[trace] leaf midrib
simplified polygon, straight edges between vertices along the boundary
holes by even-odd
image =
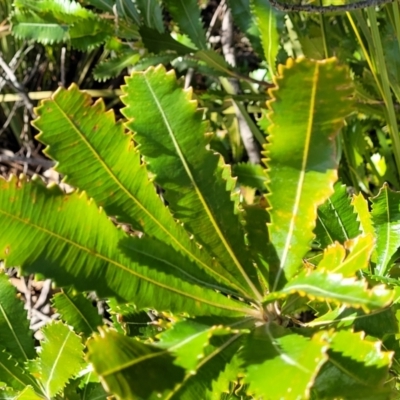
[[[30,226],[48,235],[79,249],[79,250],[108,263],[138,278],[148,282],[154,285],[188,298],[214,307],[226,310],[244,313],[255,316],[258,316],[254,309],[240,308],[231,307],[220,304],[216,304],[210,301],[190,295],[189,293],[179,291],[179,290],[163,284],[139,273],[101,254],[94,250],[85,247],[71,240],[38,225],[32,223],[0,209],[0,213],[8,217],[8,218],[16,220],[24,225]]]
[[[107,173],[115,183],[125,194],[125,195],[135,203],[137,207],[152,220],[154,224],[160,228],[170,239],[175,245],[178,248],[191,259],[196,263],[200,265],[213,276],[217,276],[229,286],[234,288],[247,297],[247,293],[226,277],[222,275],[198,258],[185,247],[181,243],[169,230],[165,228],[153,214],[149,212],[147,208],[141,203],[137,197],[133,196],[131,192],[124,186],[109,167],[104,159],[99,154],[76,125],[68,116],[57,102],[56,96],[53,96],[53,102],[58,108],[60,112],[70,124],[77,134],[85,144]],[[218,290],[224,291],[223,287]],[[159,207],[163,206],[161,203]],[[172,220],[174,224],[176,222]]]
[[[202,194],[202,193],[195,180],[191,170],[175,137],[173,130],[165,113],[146,75],[142,76],[156,105],[160,113],[178,156],[190,181],[205,212],[217,234],[221,242],[231,258],[234,264],[243,277],[255,296],[260,301],[262,300],[262,296],[246,273],[236,256],[234,252],[222,233],[207,203]]]
[[[285,244],[283,248],[280,264],[273,287],[272,291],[276,291],[290,251],[292,238],[294,234],[294,231],[301,198],[303,193],[303,186],[305,178],[309,150],[313,128],[317,86],[319,71],[319,64],[315,63],[314,73],[313,75],[310,101],[308,124],[305,139],[302,162],[301,169],[299,172],[299,177],[296,189],[296,192],[287,236]]]

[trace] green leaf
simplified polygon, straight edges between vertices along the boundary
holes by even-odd
[[[318,270],[324,271],[323,270],[341,274],[345,277],[350,277],[355,276],[357,272],[368,268],[370,257],[374,248],[374,237],[370,234],[366,235],[361,235],[353,239],[351,239],[345,242],[345,246],[342,246],[337,242],[325,249],[322,259],[318,265]]]
[[[262,192],[265,192],[265,184],[267,180],[267,177],[264,169],[261,165],[257,165],[248,163],[239,163],[232,166],[232,175],[237,177],[237,181],[239,185],[252,187],[258,189]]]
[[[248,338],[241,355],[246,372],[244,380],[249,386],[248,393],[253,395],[257,398],[267,398],[271,400],[296,400],[300,398],[308,398],[310,388],[319,370],[327,359],[326,353],[328,346],[326,340],[328,336],[326,332],[320,332],[309,338],[299,335],[273,323],[270,323],[257,328]]]
[[[2,229],[0,240],[1,257],[12,265],[21,265],[22,269],[29,273],[39,273],[52,279],[61,286],[72,286],[81,291],[96,291],[100,297],[112,297],[129,302],[134,302],[139,309],[147,307],[173,311],[207,315],[211,313],[222,314],[242,314],[248,310],[252,316],[255,312],[243,303],[231,299],[210,289],[187,282],[174,276],[182,267],[175,267],[174,260],[180,256],[171,248],[157,241],[129,237],[112,223],[93,202],[89,202],[84,193],[63,194],[57,187],[47,188],[39,181],[33,181],[30,185],[13,177],[10,181],[0,180],[0,225]],[[122,239],[138,243],[138,249],[133,262],[118,249]],[[158,259],[159,250],[166,249],[160,253],[169,256],[167,260]],[[146,240],[147,246],[142,244],[141,240]],[[85,218],[76,217],[83,214]]]
[[[357,308],[361,308],[367,311],[383,308],[392,302],[394,295],[394,291],[386,289],[383,285],[374,287],[369,290],[367,283],[364,279],[360,280],[353,278],[344,278],[342,274],[329,273],[317,271],[310,272],[312,273],[303,272],[293,279],[281,290],[271,294],[266,297],[266,303],[278,298],[286,297],[291,294],[296,293],[314,299],[342,304]]]
[[[162,9],[158,0],[135,0],[135,4],[137,8],[140,12],[141,18],[146,27],[156,29],[159,33],[163,33],[165,29],[164,28],[164,24],[163,20]]]
[[[140,55],[136,52],[130,51],[107,60],[97,64],[93,72],[94,77],[96,80],[103,81],[117,76],[126,68],[134,65],[140,60]]]
[[[371,400],[380,399],[384,400],[392,398],[389,394],[391,390],[390,385],[385,385],[385,383],[390,377],[388,373],[393,354],[390,352],[383,352],[380,348],[380,342],[375,342],[363,340],[363,333],[353,333],[349,331],[340,331],[333,334],[331,344],[332,350],[329,351],[329,362],[325,364],[316,380],[315,387],[315,392],[319,398],[336,398],[339,396],[345,399],[354,399],[358,400],[367,399]],[[340,381],[340,385],[336,384]]]
[[[337,241],[343,244],[347,240],[354,238],[359,235],[360,232],[356,214],[355,213],[344,185],[337,183],[334,188],[335,192],[333,194],[325,203],[318,207],[317,216],[318,214],[317,224],[315,230],[316,238],[322,248],[323,248]]]
[[[377,263],[375,271],[376,275],[386,275],[390,267],[390,260],[396,251],[400,246],[400,192],[394,192],[390,190],[387,184],[384,184],[377,196],[371,199],[372,203],[372,212],[371,210],[372,219],[375,231],[376,241]]]
[[[93,339],[88,342],[88,359],[93,365],[97,374],[99,375],[109,391],[114,394],[120,399],[128,400],[158,398],[164,398],[163,394],[171,389],[184,378],[184,369],[173,364],[173,357],[167,350],[163,350],[153,346],[144,344],[135,339],[128,338],[109,329],[101,330],[101,335],[95,335]]]
[[[184,91],[178,85],[173,72],[166,73],[163,67],[150,69],[145,73],[135,73],[126,81],[128,85],[122,88],[125,94],[121,99],[127,106],[123,111],[124,115],[131,120],[127,126],[136,133],[135,137],[150,169],[155,175],[156,182],[167,191],[164,195],[174,216],[185,224],[185,228],[194,235],[195,239],[211,254],[215,256],[238,284],[260,299],[256,270],[249,259],[244,240],[244,231],[237,215],[234,215],[235,205],[230,197],[234,184],[229,168],[223,164],[222,158],[205,149],[208,142],[206,138],[207,126],[202,120],[202,113],[196,110],[197,103],[191,99],[191,91]]]
[[[368,202],[360,192],[359,194],[352,197],[352,205],[357,215],[357,218],[360,224],[361,231],[365,234],[370,234],[374,235],[375,232],[373,227],[371,215],[368,208]]]
[[[4,382],[7,386],[16,390],[20,390],[24,389],[27,385],[33,385],[37,388],[37,385],[31,376],[24,373],[20,366],[16,365],[16,361],[12,358],[10,354],[6,352],[3,348],[0,348],[0,382]]]
[[[150,53],[163,53],[172,51],[179,55],[183,55],[191,53],[196,50],[182,44],[176,40],[168,33],[161,33],[154,29],[149,28],[145,26],[141,26],[139,31],[143,41],[143,43]]]
[[[207,44],[205,34],[201,21],[200,11],[197,0],[163,0],[174,21],[178,24],[180,31],[188,36],[198,49],[207,49]]]
[[[55,307],[64,322],[73,327],[76,333],[83,333],[86,337],[90,336],[93,332],[97,332],[97,327],[103,325],[102,319],[97,310],[87,298],[81,293],[75,293],[70,289],[56,294],[52,299],[53,306]]]
[[[240,29],[249,39],[254,49],[258,54],[262,54],[263,50],[261,45],[260,34],[256,23],[253,18],[251,14],[250,7],[250,0],[228,0],[228,4],[231,10],[233,18],[235,23]]]
[[[182,226],[176,223],[168,210],[161,201],[148,177],[146,167],[141,162],[139,153],[132,143],[132,136],[124,134],[124,128],[120,122],[116,123],[113,111],[105,112],[105,104],[101,100],[92,105],[90,96],[80,93],[76,86],[71,86],[68,90],[60,89],[54,94],[51,100],[44,101],[36,111],[39,118],[33,124],[42,131],[38,136],[39,140],[49,146],[45,151],[47,155],[58,161],[57,170],[64,175],[67,183],[84,190],[111,216],[116,216],[119,221],[130,224],[133,228],[170,245],[181,253],[187,256],[190,261],[185,261],[184,269],[185,273],[203,281],[211,283],[221,282],[230,287],[234,284],[233,278],[214,261],[205,251],[201,251]],[[214,278],[208,277],[197,266],[201,268]],[[76,169],[77,163],[86,167]]]
[[[17,296],[17,292],[10,282],[7,276],[3,272],[0,276],[0,337],[4,339],[3,344],[10,355],[18,362],[23,363],[35,357],[36,355],[33,336],[32,332],[29,328],[29,323],[23,302]]]
[[[335,352],[340,352],[343,356],[348,357],[358,362],[363,363],[366,367],[373,366],[377,368],[387,368],[391,365],[393,354],[392,352],[386,352],[381,350],[381,342],[364,340],[365,333],[361,332],[354,333],[347,330],[342,330],[334,333],[330,342],[330,349]]]
[[[263,0],[251,0],[251,10],[256,22],[259,31],[264,52],[265,59],[272,74],[276,73],[277,56],[280,46],[280,36],[278,30],[278,17],[283,16],[283,13],[276,10],[270,3]]]
[[[40,379],[44,387],[46,394],[49,398],[60,392],[68,381],[78,373],[83,368],[83,351],[84,347],[79,336],[74,333],[69,327],[60,322],[55,322],[44,327],[42,331],[44,338],[42,342],[42,348],[39,354],[38,364],[40,371]]]
[[[275,99],[268,104],[272,111],[269,115],[272,123],[269,128],[269,143],[266,147],[269,183],[268,184],[271,221],[269,228],[272,243],[275,247],[279,261],[271,265],[271,269],[273,281],[271,286],[275,291],[298,272],[302,259],[308,250],[312,241],[317,209],[333,192],[333,183],[337,180],[334,137],[343,124],[344,118],[352,111],[351,102],[352,87],[346,68],[338,66],[334,59],[317,62],[304,59],[296,62],[289,60],[286,68],[279,71],[284,76],[276,80],[279,89],[271,92]],[[292,91],[297,82],[303,82],[299,90]]]

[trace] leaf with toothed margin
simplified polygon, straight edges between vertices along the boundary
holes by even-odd
[[[279,291],[267,295],[265,299],[265,303],[269,303],[277,299],[286,297],[294,293],[314,299],[342,304],[370,311],[382,308],[391,303],[394,297],[394,291],[387,289],[382,285],[369,289],[365,279],[358,280],[354,278],[344,278],[342,274],[337,274],[326,272],[314,271],[310,273],[303,272],[294,278]]]
[[[343,246],[337,242],[325,249],[321,260],[318,265],[317,269],[321,271],[327,271],[341,274],[345,277],[352,277],[356,275],[357,271],[361,271],[368,268],[370,257],[374,249],[374,245],[375,241],[373,235],[369,234],[365,235],[361,235],[353,239],[347,240]]]
[[[334,193],[325,202],[325,203],[318,207],[317,216],[317,222],[315,230],[316,239],[323,248],[337,241],[343,244],[347,240],[354,238],[360,234],[359,224],[356,214],[346,190],[346,187],[340,183],[336,183],[334,187]]]
[[[27,317],[27,313],[24,309],[24,303],[17,296],[17,292],[15,288],[10,282],[6,274],[0,274],[0,338],[7,338],[3,343],[7,351],[15,361],[22,363],[26,362],[36,356],[33,334],[29,327],[29,321]]]
[[[42,331],[44,339],[41,343],[41,351],[39,352],[38,363],[40,374],[40,381],[42,382],[46,395],[50,398],[61,391],[69,380],[78,374],[85,364],[84,359],[83,346],[81,337],[74,333],[71,328],[59,321],[46,325]]]
[[[390,189],[387,184],[384,184],[377,196],[372,198],[372,209],[371,214],[375,232],[376,240],[376,265],[375,274],[385,276],[388,272],[391,266],[390,262],[393,255],[400,246],[400,192],[395,192]]]
[[[313,337],[309,338],[298,334],[273,323],[270,323],[259,327],[247,338],[240,355],[245,370],[244,383],[248,384],[248,393],[256,398],[268,396],[268,400],[295,400],[308,398],[310,389],[318,372],[327,359],[326,352],[328,348],[328,333],[323,331],[316,333]]]
[[[148,177],[145,165],[141,162],[139,153],[133,144],[131,135],[125,134],[122,122],[116,122],[113,111],[105,111],[104,102],[100,100],[93,104],[90,96],[78,90],[77,85],[71,85],[68,90],[61,88],[48,100],[43,101],[36,111],[38,117],[33,123],[41,132],[36,138],[48,146],[44,152],[57,162],[56,170],[66,176],[64,180],[71,185],[87,192],[106,212],[110,216],[116,216],[119,222],[131,224],[133,228],[170,245],[188,258],[185,267],[185,272],[211,284],[218,283],[230,287],[234,286],[234,279],[204,251],[200,250],[181,225],[176,223],[168,210],[161,201]],[[198,267],[205,271],[207,275],[201,271]],[[234,288],[236,293],[240,288]]]
[[[81,291],[95,290],[100,297],[115,297],[126,302],[134,302],[138,308],[150,307],[160,310],[207,315],[245,314],[249,311],[251,316],[255,311],[242,302],[233,300],[201,284],[194,284],[192,279],[185,274],[186,259],[166,244],[147,238],[128,237],[122,230],[117,228],[97,206],[94,202],[88,200],[85,193],[75,192],[67,196],[57,187],[46,188],[39,179],[28,183],[13,177],[7,181],[0,177],[0,254],[7,264],[20,266],[25,273],[39,273],[54,280],[59,286],[72,286]],[[121,251],[120,244],[123,241],[129,245],[129,257]]]
[[[193,100],[191,90],[183,90],[179,85],[173,71],[166,72],[163,66],[148,69],[145,73],[134,73],[126,81],[127,85],[122,88],[125,95],[121,98],[126,107],[121,112],[130,120],[127,125],[135,134],[135,140],[140,144],[140,150],[146,161],[149,170],[155,174],[155,180],[165,191],[164,195],[174,216],[185,224],[185,228],[194,235],[195,240],[199,243],[211,254],[215,256],[232,278],[234,283],[239,285],[250,297],[261,299],[261,291],[256,271],[247,250],[244,237],[245,233],[237,214],[237,197],[233,202],[231,197],[235,182],[231,175],[230,168],[224,164],[222,157],[206,149],[208,142],[206,135],[208,128],[207,123],[203,121],[203,113],[197,109],[197,102]]]
[[[268,104],[271,111],[269,117],[272,123],[269,127],[269,142],[266,146],[268,185],[269,193],[267,198],[270,205],[271,222],[269,228],[271,241],[275,248],[276,258],[270,264],[271,288],[277,290],[298,273],[304,256],[309,249],[314,236],[313,232],[317,215],[317,207],[325,202],[333,192],[333,185],[337,178],[336,145],[333,139],[343,125],[345,117],[352,112],[352,102],[350,98],[353,92],[352,85],[347,68],[338,65],[335,59],[316,61],[302,59],[295,61],[289,59],[285,68],[280,66],[279,73],[280,77],[276,79],[277,89],[269,91],[273,99]],[[302,82],[301,87],[293,91],[298,82]]]

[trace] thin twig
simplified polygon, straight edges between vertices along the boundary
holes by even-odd
[[[53,161],[40,158],[30,158],[19,156],[14,156],[0,155],[0,162],[5,162],[9,163],[10,162],[28,164],[34,166],[41,166],[45,168],[50,168],[54,167],[55,163]]]
[[[297,5],[293,4],[281,3],[276,0],[269,0],[270,4],[277,9],[284,12],[297,11],[311,13],[325,13],[346,12],[369,7],[388,4],[396,0],[362,0],[354,3],[342,5],[331,5],[327,6],[313,5]]]

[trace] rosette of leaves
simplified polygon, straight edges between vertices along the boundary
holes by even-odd
[[[398,243],[395,236],[399,201],[386,187],[374,201],[372,214],[362,196],[354,197],[352,204],[337,180],[336,136],[352,109],[352,87],[348,71],[333,59],[315,62],[302,59],[281,67],[268,105],[270,122],[265,150],[268,198],[244,204],[227,164],[208,148],[209,126],[190,91],[182,89],[174,74],[161,67],[133,73],[122,88],[125,121],[116,121],[113,111],[106,111],[101,99],[95,103],[75,86],[59,90],[36,110],[40,141],[47,145],[46,154],[57,162],[56,168],[76,191],[66,195],[57,185],[46,187],[40,179],[13,178],[0,180],[0,251],[8,266],[19,266],[23,274],[40,274],[66,290],[54,303],[64,322],[48,326],[45,332],[59,326],[81,339],[87,338],[87,358],[107,392],[120,399],[216,399],[239,396],[258,399],[357,398],[389,399],[396,389],[390,374],[396,370],[397,335],[395,280],[390,276]],[[63,384],[50,392],[48,375],[42,380],[31,343],[26,357],[21,355],[19,341],[5,339],[28,336],[26,328],[2,334],[5,359],[23,374],[36,378],[40,384],[30,386],[36,395],[48,398],[61,394]],[[71,293],[95,291],[100,298],[110,299],[111,312],[118,314],[113,327],[81,317],[90,314]],[[144,332],[127,326],[141,313],[156,309],[155,329]],[[69,385],[83,385],[85,366],[66,373]],[[17,392],[23,388],[4,378],[4,371],[0,369],[0,380]],[[385,219],[385,196],[391,197],[392,210]],[[2,326],[15,326],[5,317]],[[64,346],[60,352],[64,357],[70,350]],[[46,343],[56,339],[46,334]]]

